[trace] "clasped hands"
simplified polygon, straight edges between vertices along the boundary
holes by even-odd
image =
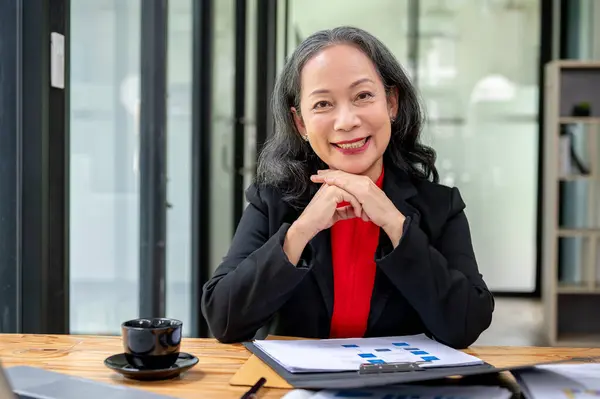
[[[366,221],[370,221],[382,228],[390,239],[395,248],[398,244],[402,235],[405,217],[395,206],[382,190],[368,176],[356,175],[338,170],[320,170],[317,174],[311,176],[311,182],[323,183],[295,224],[303,229],[311,238],[322,230],[329,228],[338,221],[356,217]]]

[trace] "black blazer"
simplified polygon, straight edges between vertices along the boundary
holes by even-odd
[[[386,167],[383,185],[384,192],[407,218],[404,235],[395,250],[384,231],[380,230],[379,246],[375,255],[377,270],[365,336],[393,336],[423,333],[451,347],[464,348],[472,344],[491,323],[494,300],[479,272],[472,246],[468,223],[464,211],[465,205],[458,190],[423,180],[411,180],[402,172]],[[236,342],[253,339],[261,327],[263,333],[310,338],[328,338],[333,307],[333,278],[329,229],[318,233],[305,249],[297,266],[289,262],[282,248],[287,230],[301,212],[284,202],[274,188],[251,185],[246,193],[249,204],[241,219],[228,252],[210,280],[205,284],[202,299],[202,311],[215,338],[222,342]]]

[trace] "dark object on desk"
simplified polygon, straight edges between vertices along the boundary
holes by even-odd
[[[199,361],[197,357],[184,352],[180,352],[174,364],[168,367],[160,369],[140,369],[133,366],[128,362],[124,354],[116,354],[105,359],[104,364],[109,368],[123,375],[128,378],[145,381],[158,380],[164,380],[174,378],[196,365]]]
[[[171,367],[178,359],[179,355],[183,324],[181,321],[167,318],[141,318],[124,322],[121,327],[125,356],[130,364],[137,369],[165,369]]]
[[[446,380],[450,377],[490,376],[506,371],[511,371],[531,368],[543,364],[556,364],[574,362],[591,362],[598,361],[598,358],[580,358],[502,368],[497,368],[487,363],[471,366],[419,368],[420,370],[410,367],[402,367],[401,371],[372,373],[363,374],[358,371],[309,373],[291,373],[256,346],[251,342],[245,342],[244,346],[288,382],[295,389],[344,389],[377,387],[390,385],[442,380]]]
[[[266,379],[265,378],[261,378],[240,398],[243,399],[248,399],[255,398],[258,392],[262,386],[266,383]]]

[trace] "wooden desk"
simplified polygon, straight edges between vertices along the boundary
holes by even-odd
[[[30,335],[0,334],[0,359],[5,367],[20,365],[27,365],[111,383],[129,385],[181,398],[239,398],[245,390],[243,387],[232,387],[227,383],[240,365],[248,359],[249,353],[240,345],[224,345],[210,339],[183,339],[182,351],[192,353],[199,358],[199,364],[177,379],[157,382],[140,382],[127,379],[105,367],[103,363],[104,359],[112,354],[122,352],[121,338],[117,336],[49,335]],[[498,367],[566,359],[573,356],[600,356],[600,348],[592,349],[545,348],[537,347],[475,347],[466,351]],[[265,389],[260,392],[259,398],[278,398],[284,395],[287,390]]]

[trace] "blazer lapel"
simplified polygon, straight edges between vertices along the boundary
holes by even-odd
[[[417,190],[404,173],[386,167],[383,185],[383,190],[388,197],[400,212],[404,215],[411,218],[411,223],[419,223],[420,215],[419,211],[408,202],[407,200],[417,194]],[[368,322],[368,329],[371,329],[376,323],[380,317],[393,288],[385,275],[381,270],[377,269],[373,293],[371,300],[371,307]],[[382,253],[390,253],[393,249],[391,242],[383,229],[380,229],[379,236],[379,244],[377,250],[377,257],[381,257]]]
[[[406,201],[417,194],[417,190],[404,172],[397,171],[390,168],[385,171],[383,186],[383,190],[399,211],[406,216],[410,216],[413,221],[420,218],[419,211],[408,202]]]
[[[312,247],[315,258],[312,272],[321,292],[330,319],[333,313],[334,293],[334,283],[332,259],[331,236],[330,229],[327,229],[320,232],[311,240],[310,244]]]

